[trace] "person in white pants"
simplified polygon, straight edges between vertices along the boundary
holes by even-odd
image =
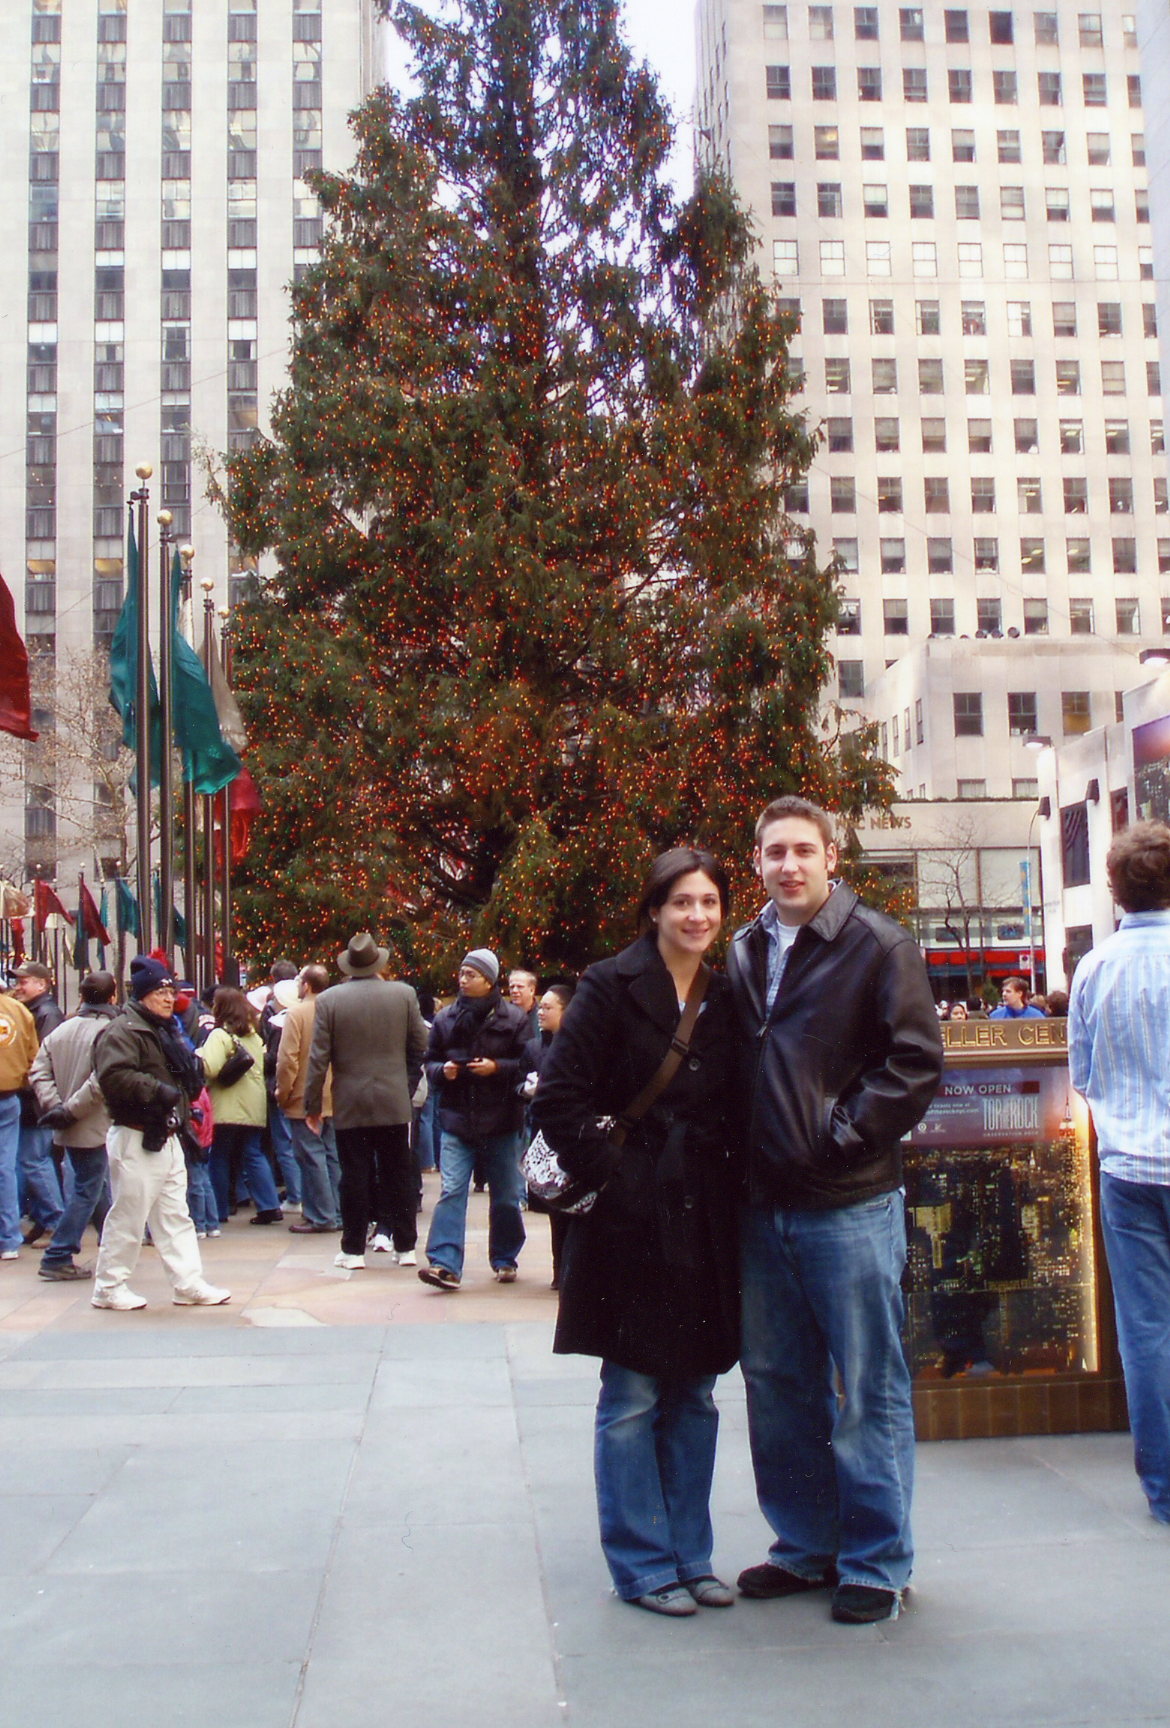
[[[205,1281],[196,1233],[187,1206],[187,1173],[179,1129],[203,1078],[172,1017],[176,982],[163,962],[139,955],[131,963],[131,1001],[98,1041],[96,1067],[99,1083],[113,1119],[107,1138],[113,1203],[105,1222],[94,1275],[93,1306],[121,1311],[145,1308],[147,1300],[129,1287],[147,1225],[171,1282],[175,1305],[216,1306],[228,1302],[232,1293]]]

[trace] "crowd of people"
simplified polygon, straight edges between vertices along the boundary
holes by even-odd
[[[634,942],[572,983],[502,966],[486,946],[466,953],[446,1007],[394,976],[389,950],[361,931],[336,958],[339,985],[323,965],[280,961],[252,992],[221,986],[196,999],[158,952],[134,958],[124,1007],[109,972],[87,975],[76,1016],[61,1015],[48,967],[27,961],[0,1002],[0,1259],[42,1242],[41,1279],[92,1282],[93,1305],[120,1311],[147,1305],[130,1285],[146,1234],[160,1255],[178,1305],[220,1305],[231,1297],[204,1276],[200,1249],[247,1201],[251,1225],[341,1236],[333,1265],[351,1275],[380,1253],[447,1297],[463,1283],[470,1189],[488,1189],[488,1265],[499,1284],[516,1280],[529,1207],[551,1212],[557,1351],[600,1358],[594,1464],[601,1545],[618,1597],[671,1618],[733,1605],[736,1593],[713,1572],[710,1502],[719,1421],[715,1380],[741,1362],[758,1502],[773,1535],[767,1558],[739,1573],[739,1595],[764,1600],[829,1590],[833,1619],[855,1625],[895,1616],[912,1569],[913,1409],[902,1331],[906,1234],[901,1145],[929,1108],[943,1073],[940,1015],[914,938],[839,881],[832,819],[802,797],[781,796],[760,814],[753,853],[764,909],[729,938],[725,972],[707,962],[729,916],[727,873],[708,851],[677,847],[656,859],[633,917]],[[1068,1000],[1036,1004],[1022,978],[1007,979],[992,1020],[1069,1013],[1072,1082],[1090,1101],[1101,1142],[1103,1215],[1140,1476],[1154,1517],[1170,1523],[1170,1100],[1161,1049],[1170,1008],[1170,828],[1145,822],[1121,835],[1108,860],[1122,928],[1081,965]],[[556,1179],[527,1197],[522,1156],[531,1141]],[[420,1255],[421,1172],[438,1165],[439,1188]],[[77,1260],[90,1222],[100,1231],[95,1265]],[[985,1011],[977,1001],[949,1004],[950,1020]]]

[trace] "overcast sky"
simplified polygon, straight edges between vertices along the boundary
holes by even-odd
[[[694,0],[624,0],[625,34],[636,56],[649,62],[659,76],[662,88],[679,124],[679,139],[675,154],[674,175],[681,190],[688,191],[691,183],[692,134],[688,123],[694,100]],[[392,32],[386,31],[388,72],[392,82],[401,61]]]

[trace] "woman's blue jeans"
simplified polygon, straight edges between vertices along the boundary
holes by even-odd
[[[617,1594],[627,1601],[679,1582],[710,1574],[713,1539],[709,1506],[719,1419],[713,1396],[715,1376],[664,1382],[604,1360],[595,1423],[595,1474],[601,1542]]]
[[[835,1564],[842,1582],[900,1591],[909,1578],[913,1556],[910,1520],[915,1446],[910,1377],[901,1340],[904,1306],[900,1282],[906,1258],[905,1207],[901,1192],[821,1211],[748,1206],[743,1230],[743,1365],[752,1455],[759,1505],[774,1534],[770,1561],[803,1578],[820,1578]]]
[[[212,1182],[218,1204],[221,1223],[227,1222],[230,1212],[230,1191],[233,1154],[242,1157],[243,1171],[249,1193],[258,1211],[276,1211],[280,1209],[277,1189],[271,1166],[262,1149],[262,1133],[260,1128],[233,1124],[217,1124],[214,1130],[210,1164]]]

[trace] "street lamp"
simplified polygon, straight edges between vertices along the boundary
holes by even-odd
[[[203,982],[206,989],[216,984],[215,961],[215,903],[216,881],[214,845],[214,795],[204,794],[202,800],[203,850],[204,864],[203,905]],[[206,576],[199,579],[203,595],[203,657],[208,679],[212,683],[212,663],[214,652],[214,627],[215,607],[213,597],[215,585],[213,578]]]
[[[134,470],[140,485],[129,496],[132,523],[135,506],[137,510],[138,596],[137,631],[137,672],[135,697],[136,765],[137,783],[136,806],[137,879],[140,952],[148,952],[152,946],[150,802],[151,798],[149,585],[148,580],[149,552],[148,531],[149,481],[153,471],[150,463],[139,463]]]

